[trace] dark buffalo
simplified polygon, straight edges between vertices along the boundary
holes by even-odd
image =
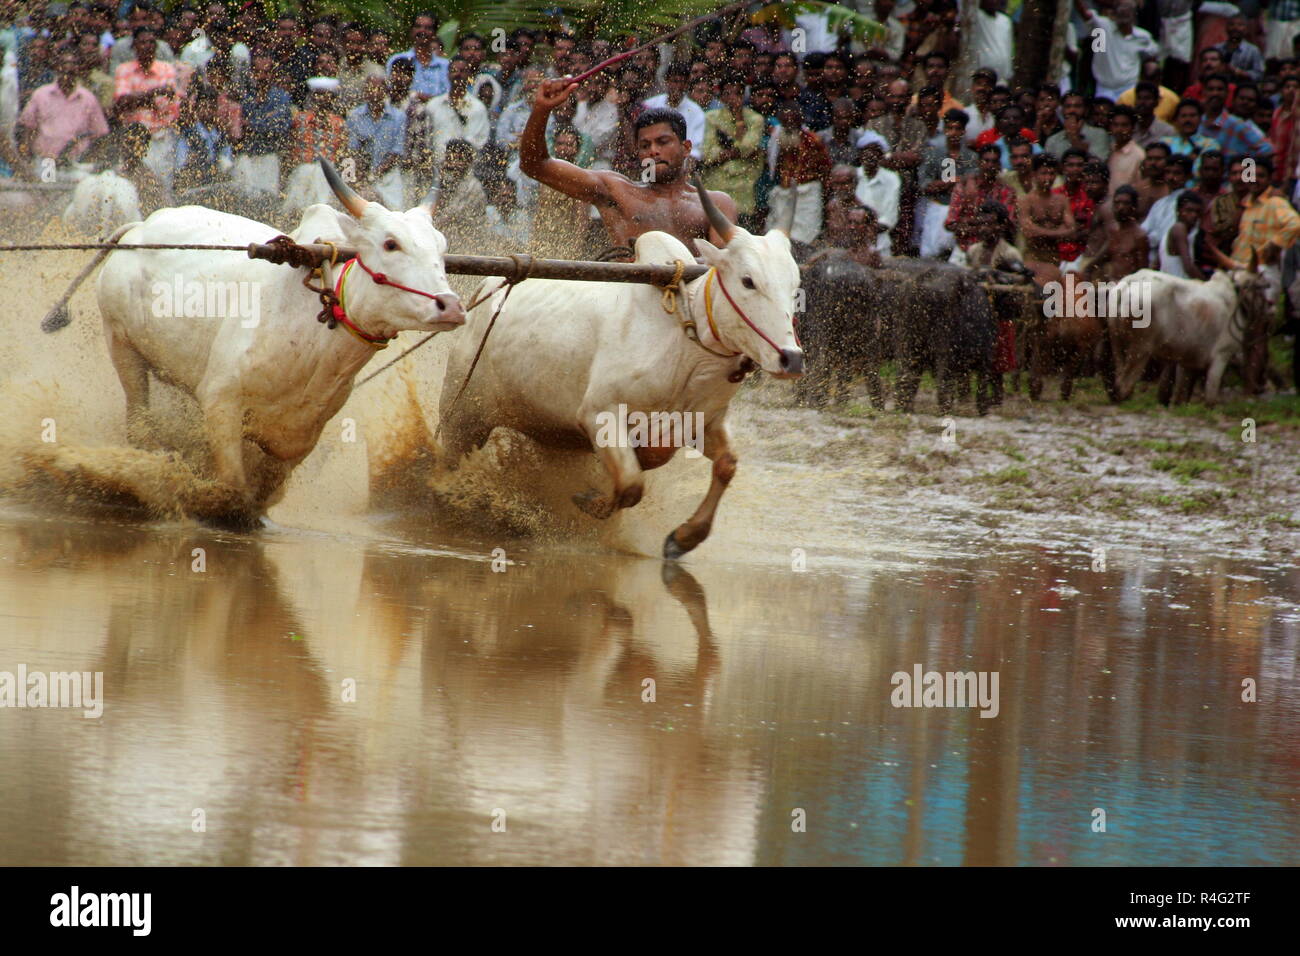
[[[799,328],[810,371],[798,386],[802,401],[821,406],[853,377],[864,375],[873,407],[884,408],[885,396],[879,368],[888,360],[897,366],[894,396],[897,409],[911,412],[923,370],[930,370],[935,376],[940,414],[950,414],[956,397],[966,393],[972,372],[976,375],[975,402],[978,413],[983,415],[994,401],[1001,377],[994,374],[994,348],[999,310],[1013,307],[999,303],[997,293],[989,294],[970,270],[941,261],[910,258],[887,258],[882,269],[869,269],[835,251],[811,262],[803,278],[807,307]],[[982,278],[1015,282],[1015,277],[992,273]]]

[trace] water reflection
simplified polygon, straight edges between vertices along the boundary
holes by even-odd
[[[84,720],[79,711],[0,710],[0,864],[784,863],[1033,864],[1297,863],[1297,738],[1300,575],[1292,568],[1247,568],[1212,559],[1186,564],[1112,553],[1107,571],[1093,571],[1089,555],[1018,549],[986,558],[865,566],[853,575],[704,563],[666,571],[658,561],[521,546],[495,571],[488,545],[467,541],[434,554],[400,542],[278,532],[244,537],[199,529],[45,521],[10,512],[0,523],[0,670],[103,670],[107,702],[102,720]],[[982,720],[975,709],[894,709],[889,675],[913,668],[1000,673],[999,717]],[[1091,832],[1094,807],[1107,811],[1107,833]],[[1258,703],[1242,702],[1243,679],[1257,682]],[[807,816],[806,833],[791,829],[796,810]]]

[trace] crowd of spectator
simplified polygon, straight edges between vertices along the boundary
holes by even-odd
[[[825,16],[805,13],[796,32],[739,19],[710,23],[683,43],[652,48],[586,80],[547,122],[550,155],[587,167],[643,175],[633,127],[640,111],[664,106],[682,113],[693,158],[706,186],[731,195],[746,227],[784,226],[805,258],[820,249],[845,247],[869,262],[887,254],[969,261],[971,252],[1021,261],[1043,280],[1087,265],[1098,278],[1113,280],[1146,266],[1194,279],[1257,261],[1294,271],[1289,253],[1300,234],[1295,198],[1300,149],[1300,0],[1195,3],[1188,0],[1074,0],[1060,69],[1029,84],[1013,82],[1017,31],[1001,0],[978,0],[967,76],[953,76],[963,29],[955,0],[863,0],[849,5],[884,25],[882,37],[865,40],[830,30]],[[406,38],[334,17],[267,19],[260,4],[109,4],[93,0],[39,9],[0,30],[6,65],[0,99],[0,175],[23,179],[75,163],[115,164],[133,175],[148,208],[168,204],[185,191],[228,181],[283,196],[310,185],[318,156],[348,170],[356,187],[393,207],[432,201],[436,217],[461,238],[523,246],[546,238],[545,252],[592,255],[603,246],[596,211],[519,173],[518,142],[543,78],[578,74],[622,48],[622,41],[580,40],[563,31],[463,32],[445,49],[436,15],[417,14]]]

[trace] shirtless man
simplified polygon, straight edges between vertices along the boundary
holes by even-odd
[[[1112,212],[1114,220],[1101,251],[1092,265],[1092,270],[1087,278],[1103,281],[1117,281],[1149,265],[1149,242],[1138,218],[1138,194],[1132,186],[1124,185],[1117,189],[1111,199]]]
[[[1068,197],[1062,192],[1053,192],[1053,184],[1060,167],[1059,161],[1049,153],[1041,153],[1033,157],[1033,191],[1026,195],[1018,209],[1021,232],[1025,239],[1025,261],[1040,284],[1060,280],[1060,262],[1059,243],[1074,236],[1076,226]]]
[[[646,109],[635,121],[636,148],[645,174],[641,183],[611,170],[590,170],[549,156],[544,136],[550,112],[572,95],[578,86],[567,77],[543,82],[537,91],[533,108],[520,139],[520,166],[522,173],[570,197],[595,205],[603,220],[611,245],[632,247],[637,236],[650,231],[664,231],[694,248],[694,239],[705,238],[720,247],[724,241],[713,231],[695,190],[687,180],[688,161],[693,144],[686,138],[685,122],[680,113],[666,109]],[[736,203],[724,192],[709,191],[715,205],[733,223],[737,221]]]
[[[1139,200],[1138,218],[1145,218],[1156,201],[1169,195],[1171,189],[1165,179],[1166,166],[1171,153],[1170,147],[1166,143],[1157,141],[1148,144],[1145,148],[1145,157],[1141,166],[1139,176],[1132,184],[1138,192]]]

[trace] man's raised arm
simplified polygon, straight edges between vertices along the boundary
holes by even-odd
[[[594,203],[609,199],[608,190],[601,174],[549,156],[545,139],[546,125],[551,111],[573,93],[577,85],[567,78],[544,81],[538,89],[531,112],[519,142],[520,171],[535,180],[578,200]]]

